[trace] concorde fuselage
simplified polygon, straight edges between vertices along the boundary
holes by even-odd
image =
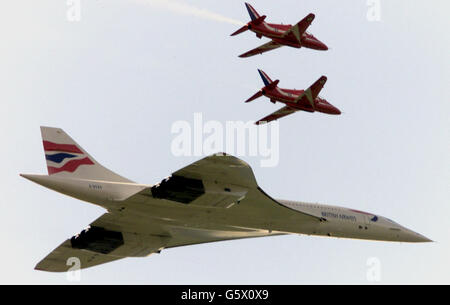
[[[173,226],[191,227],[200,230],[215,230],[227,232],[235,231],[245,235],[248,231],[250,236],[259,231],[259,236],[281,234],[299,234],[386,241],[407,242],[427,242],[431,240],[384,217],[356,210],[334,206],[285,200],[273,200],[273,211],[283,211],[284,214],[279,214],[259,209],[257,200],[244,199],[240,202],[225,208],[192,205],[161,199],[152,198],[151,194],[143,199],[135,201],[125,200],[130,196],[150,187],[149,185],[56,177],[44,175],[21,175],[24,177],[46,187],[67,195],[104,207],[110,211],[119,210],[126,208],[128,213],[134,213],[138,217],[148,218],[150,220],[170,220]],[[322,221],[308,222],[299,222],[296,218],[296,214],[304,213],[318,217]],[[268,196],[259,188],[260,196]],[[281,217],[277,215],[286,215]]]

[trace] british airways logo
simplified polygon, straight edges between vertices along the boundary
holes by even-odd
[[[53,161],[51,162],[59,163],[63,162],[66,158],[72,158],[77,157],[76,155],[65,153],[56,153],[56,154],[49,155],[51,154],[46,154],[46,160]]]
[[[48,173],[51,175],[62,171],[73,172],[81,165],[94,165],[93,161],[88,158],[76,145],[70,144],[61,144],[55,143],[48,141],[43,141],[44,149],[47,162]]]

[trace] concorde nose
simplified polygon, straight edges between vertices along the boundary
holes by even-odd
[[[406,242],[417,243],[433,242],[432,240],[418,233],[408,229],[404,228],[403,229],[402,231],[404,232],[400,237],[400,241]]]

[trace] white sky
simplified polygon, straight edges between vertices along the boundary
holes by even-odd
[[[286,88],[307,86],[324,73],[329,79],[322,95],[345,113],[339,117],[298,113],[280,121],[280,165],[274,168],[259,168],[259,158],[242,158],[251,164],[261,187],[274,197],[346,206],[386,216],[436,241],[431,244],[401,244],[296,236],[287,236],[224,242],[171,249],[145,259],[127,259],[82,271],[82,283],[221,284],[366,283],[367,259],[374,256],[381,261],[382,283],[448,283],[450,246],[448,219],[450,212],[449,25],[449,1],[381,1],[382,22],[368,22],[366,0],[341,1],[252,1],[253,6],[271,22],[295,23],[312,11],[317,16],[309,31],[332,48],[326,52],[285,48],[248,59],[240,59],[238,55],[267,41],[247,32],[236,37],[228,36],[240,26],[198,14],[187,14],[134,0],[82,1],[81,22],[67,22],[65,1],[16,1],[0,3],[0,36],[3,40],[0,50],[0,133],[3,144],[0,177],[2,185],[0,236],[2,242],[0,283],[67,283],[66,275],[33,271],[34,265],[64,240],[79,232],[103,213],[102,209],[45,189],[19,177],[19,173],[46,173],[39,125],[61,127],[104,165],[135,181],[153,184],[199,157],[174,157],[170,151],[172,123],[177,120],[193,121],[193,112],[202,112],[204,120],[255,120],[281,107],[262,99],[249,104],[242,102],[263,86],[256,69],[261,68]],[[183,4],[246,23],[249,18],[242,1],[180,1]]]

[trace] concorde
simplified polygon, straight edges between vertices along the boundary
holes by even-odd
[[[67,265],[68,258],[76,257],[80,259],[82,269],[128,257],[144,257],[168,248],[218,241],[287,234],[300,234],[398,242],[429,242],[429,239],[381,216],[352,209],[293,201],[273,199],[258,186],[252,170],[248,164],[238,158],[221,153],[204,158],[175,172],[157,185],[138,184],[111,171],[101,165],[60,128],[41,127],[48,175],[20,174],[25,178],[55,191],[102,207],[108,211],[93,222],[88,229],[65,241],[36,265],[35,269],[62,273],[72,267]]]

